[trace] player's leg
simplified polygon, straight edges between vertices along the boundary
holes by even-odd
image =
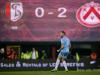
[[[52,71],[51,69],[52,73],[53,71],[57,71],[58,67],[60,63],[61,55],[61,54],[60,52],[56,61],[55,67]]]
[[[62,62],[66,72],[67,70],[68,72],[67,64],[65,60],[63,59],[62,58]]]
[[[60,60],[61,59],[57,58],[55,66],[56,67],[52,70],[50,71],[57,71],[60,61]]]
[[[67,60],[68,53],[63,53],[62,62],[66,72],[67,70],[68,72],[67,64],[65,60],[66,58]]]
[[[55,69],[59,69],[58,68],[60,61],[60,57],[58,57],[56,61],[55,68]]]

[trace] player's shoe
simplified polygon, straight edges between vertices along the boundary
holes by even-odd
[[[65,72],[68,72],[68,69],[65,69]]]
[[[51,72],[56,72],[57,70],[58,69],[55,69],[51,70]]]

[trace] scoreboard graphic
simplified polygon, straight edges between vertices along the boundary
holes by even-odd
[[[1,0],[0,3],[0,41],[3,42],[9,41],[13,42],[28,41],[57,41],[59,40],[58,36],[58,32],[63,30],[65,31],[67,36],[72,40],[70,41],[100,41],[100,0]]]

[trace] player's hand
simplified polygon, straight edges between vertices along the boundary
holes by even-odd
[[[57,52],[60,52],[60,50],[57,50]]]

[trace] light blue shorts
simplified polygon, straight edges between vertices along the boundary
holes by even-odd
[[[60,52],[58,56],[59,57],[63,59],[67,59],[67,57],[69,53],[70,52]]]

